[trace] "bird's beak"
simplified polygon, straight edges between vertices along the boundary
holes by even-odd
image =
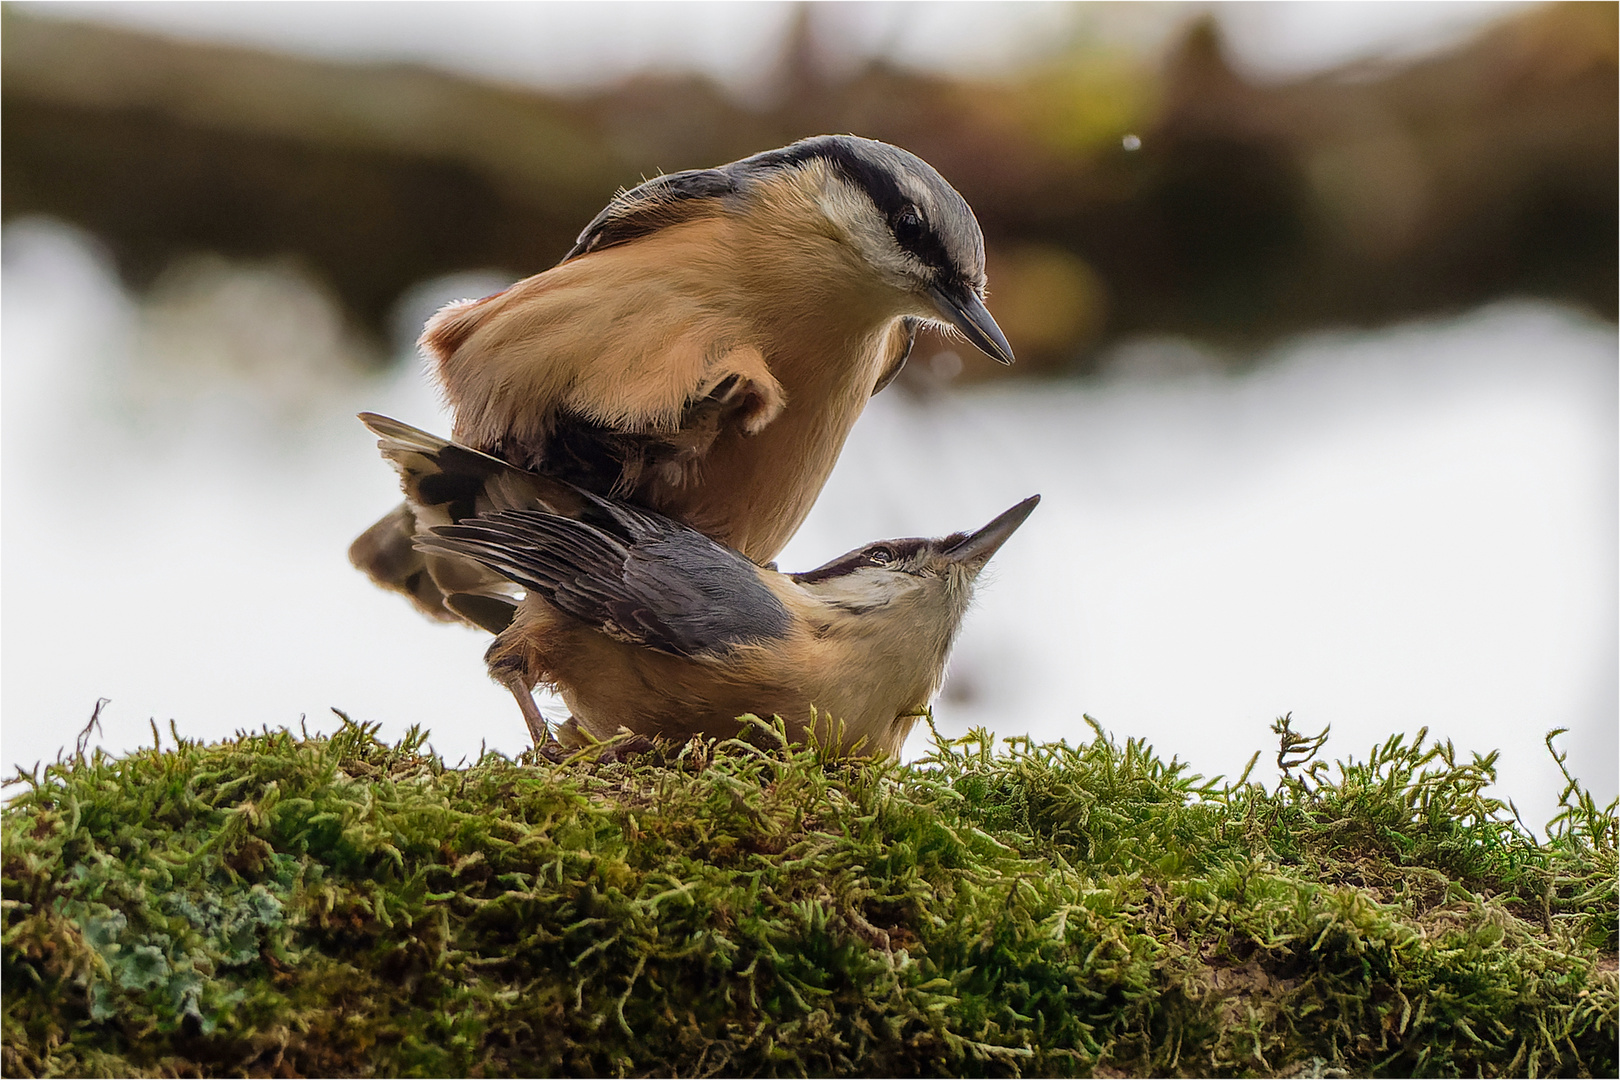
[[[937,310],[944,319],[963,333],[974,346],[1003,365],[1010,365],[1015,361],[1012,349],[982,301],[969,289],[959,288],[946,289],[933,285],[927,292]]]
[[[1019,503],[998,516],[985,526],[941,553],[951,562],[970,565],[976,569],[983,566],[1023,523],[1031,514],[1040,500],[1040,495],[1035,495]]]

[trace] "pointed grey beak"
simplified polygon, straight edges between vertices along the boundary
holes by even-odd
[[[1027,519],[1040,501],[1040,495],[1034,495],[999,515],[985,526],[941,553],[952,562],[982,567]]]
[[[1003,365],[1014,364],[1014,355],[1009,344],[982,301],[970,290],[948,290],[935,286],[929,289],[928,294],[941,316],[964,334],[975,347]]]

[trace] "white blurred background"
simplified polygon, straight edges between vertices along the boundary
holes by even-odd
[[[1617,334],[1612,324],[1557,304],[1507,299],[1479,309],[1368,331],[1321,331],[1263,349],[1232,375],[1211,348],[1179,337],[1135,337],[1109,346],[1099,377],[881,394],[859,424],[821,501],[780,562],[798,570],[879,536],[932,535],[973,527],[1032,492],[1043,505],[990,567],[935,712],[947,734],[980,724],[1004,735],[1086,739],[1086,713],[1119,736],[1141,736],[1206,773],[1236,773],[1257,748],[1270,778],[1273,717],[1291,711],[1300,730],[1333,726],[1329,755],[1361,754],[1390,733],[1426,727],[1465,750],[1502,750],[1500,789],[1536,827],[1549,816],[1562,781],[1541,740],[1559,726],[1575,772],[1606,801],[1617,788]],[[508,695],[483,676],[483,635],[428,623],[347,566],[348,541],[397,500],[397,487],[353,413],[372,409],[436,431],[450,428],[407,343],[435,303],[505,284],[468,277],[427,283],[400,304],[399,364],[379,375],[345,359],[362,349],[330,298],[288,265],[200,260],[172,270],[140,298],[126,290],[93,236],[48,218],[10,222],[3,239],[3,677],[4,762],[26,768],[69,745],[103,696],[101,744],[119,751],[152,742],[150,723],[207,739],[262,725],[331,729],[335,707],[394,736],[419,723],[448,760],[524,748],[524,728]],[[385,21],[368,4],[69,4],[71,15],[330,56],[414,59],[495,77],[571,87],[649,67],[700,69],[744,89],[767,61],[791,14],[785,5],[513,5],[394,5]],[[1215,5],[1239,59],[1258,77],[1285,77],[1350,60],[1436,49],[1520,4]],[[1065,10],[1057,5],[840,5],[846,39],[913,65],[1007,67],[1038,51]],[[1148,5],[1105,21],[1110,34],[1156,49],[1189,5]],[[914,360],[949,371],[950,356]]]

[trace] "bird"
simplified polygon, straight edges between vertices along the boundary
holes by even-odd
[[[375,413],[361,415],[402,477],[408,498],[427,500],[416,544],[431,555],[448,554],[476,563],[501,581],[501,589],[451,597],[465,617],[496,633],[485,657],[491,677],[513,691],[537,747],[556,740],[529,692],[538,684],[554,686],[572,715],[566,727],[602,741],[626,729],[635,735],[731,737],[745,714],[781,717],[788,737],[801,740],[813,729],[824,743],[862,754],[893,756],[940,686],[949,652],[983,566],[1034,510],[1040,496],[1025,499],[977,531],[933,539],[907,538],[867,544],[806,573],[788,574],[759,564],[672,517],[534,473]]]
[[[809,511],[866,402],[898,374],[922,325],[944,326],[1004,364],[1014,353],[986,307],[983,234],[966,200],[921,158],[895,146],[851,135],[822,135],[714,168],[662,174],[612,198],[556,266],[488,297],[449,304],[428,320],[419,342],[453,416],[455,442],[521,468],[667,515],[762,565],[774,559]],[[442,547],[418,548],[422,508],[408,499],[354,541],[349,558],[379,584],[403,593],[434,619],[469,621],[448,597],[496,589],[499,583],[481,564]]]
[[[838,753],[894,757],[939,688],[952,644],[966,612],[979,571],[1036,507],[1038,496],[1023,500],[974,533],[872,542],[803,574],[772,571],[665,515],[589,493],[578,517],[533,510],[502,510],[430,529],[417,543],[473,559],[528,590],[511,625],[492,644],[485,659],[495,679],[552,684],[572,714],[568,725],[602,741],[620,732],[663,738],[728,738],[738,735],[746,716],[779,718],[790,741],[814,739]]]

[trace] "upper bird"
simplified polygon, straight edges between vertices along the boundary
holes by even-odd
[[[421,340],[455,416],[454,439],[519,467],[662,512],[761,563],[773,559],[805,518],[866,401],[899,373],[920,324],[943,322],[1001,363],[1012,363],[1012,350],[985,306],[984,238],[968,204],[931,166],[906,150],[855,136],[818,136],[716,168],[661,175],[619,195],[589,224],[559,265],[486,298],[449,304],[429,321]],[[351,559],[382,585],[400,589],[436,618],[456,618],[443,601],[487,569],[442,548],[426,554],[413,547],[421,506],[406,503],[372,527],[351,548]]]

